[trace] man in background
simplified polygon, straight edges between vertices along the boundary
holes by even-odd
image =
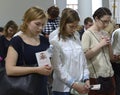
[[[84,20],[84,24],[83,28],[79,31],[78,31],[80,35],[80,41],[82,38],[82,36],[85,31],[90,27],[93,25],[93,21],[91,17],[86,17]]]
[[[48,21],[44,29],[43,30],[42,34],[46,37],[49,38],[49,34],[55,30],[59,25],[60,18],[59,17],[59,8],[55,6],[50,6],[52,7],[49,7],[47,11],[48,17]]]

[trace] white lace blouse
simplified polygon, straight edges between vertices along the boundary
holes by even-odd
[[[75,81],[79,82],[83,79],[88,79],[89,77],[89,72],[87,67],[86,60],[84,53],[81,47],[81,44],[79,39],[79,35],[76,31],[73,38],[67,38],[65,42],[61,37],[60,41],[57,34],[51,41],[52,46],[53,44],[53,49],[52,64],[54,69],[53,78],[54,78],[53,81],[53,89],[51,90],[56,91],[65,92],[69,92],[71,86]]]

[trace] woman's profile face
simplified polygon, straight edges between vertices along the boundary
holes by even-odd
[[[76,22],[66,24],[66,30],[67,34],[72,35],[77,29],[79,22],[80,21],[74,21]]]
[[[46,18],[41,19],[35,20],[34,20],[29,23],[28,24],[28,29],[32,34],[36,35],[40,34],[43,29],[44,26],[46,22]]]
[[[12,37],[17,31],[17,30],[11,27],[10,27],[7,29],[8,35]]]
[[[104,15],[102,18],[98,19],[98,25],[103,29],[107,27],[111,20],[111,16],[107,15]]]

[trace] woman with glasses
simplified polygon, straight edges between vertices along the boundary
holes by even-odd
[[[82,37],[82,46],[87,59],[88,65],[90,72],[90,83],[93,84],[100,84],[101,86],[102,87],[97,90],[91,90],[89,93],[89,95],[115,95],[114,84],[114,79],[113,77],[114,73],[111,65],[110,60],[115,60],[115,58],[113,57],[109,34],[106,34],[108,33],[104,31],[104,29],[109,23],[111,19],[111,15],[112,15],[110,10],[109,9],[104,7],[100,7],[94,12],[93,16],[94,22],[93,26],[92,26],[86,31],[85,32]],[[101,83],[99,83],[99,81],[101,78],[102,76],[102,79],[109,81],[107,80],[111,81],[107,84],[106,85],[110,87],[106,89],[104,87],[103,91],[104,90],[102,93],[101,88],[103,87]],[[105,84],[107,82],[101,82]]]
[[[57,32],[59,33],[51,39],[51,44],[53,45],[53,49],[52,64],[54,69],[53,76],[53,88],[52,86],[53,95],[71,95],[70,90],[71,89],[73,88],[75,90],[79,93],[84,94],[84,93],[88,93],[90,85],[89,84],[89,72],[87,67],[86,60],[84,53],[82,50],[80,41],[78,32],[76,31],[80,20],[78,13],[74,10],[73,9],[69,9],[62,13],[62,14],[60,22],[60,26]],[[84,81],[84,84],[78,84],[82,82],[80,81]],[[79,83],[76,83],[77,82]]]

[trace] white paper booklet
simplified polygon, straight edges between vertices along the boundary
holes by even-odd
[[[35,54],[37,59],[38,65],[39,66],[47,65],[51,66],[51,64],[48,52],[46,51],[41,51],[43,52],[39,52]]]
[[[94,90],[100,90],[101,86],[101,84],[97,84],[95,85],[91,85],[91,88],[89,89]]]

